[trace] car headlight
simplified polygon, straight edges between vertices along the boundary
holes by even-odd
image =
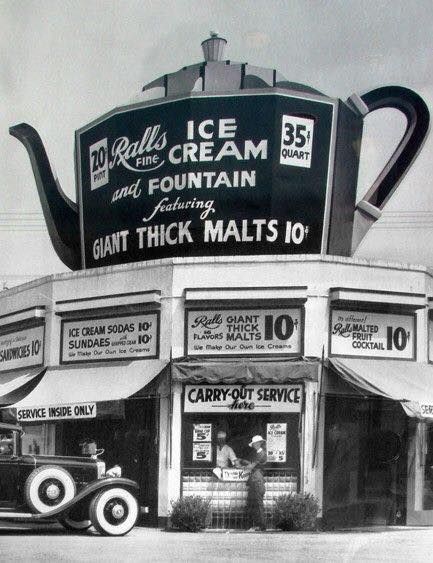
[[[106,477],[121,477],[122,471],[121,467],[119,465],[115,465],[106,472]]]
[[[97,478],[100,479],[104,477],[105,477],[106,471],[106,466],[105,462],[101,461],[97,461],[96,465],[97,467]]]

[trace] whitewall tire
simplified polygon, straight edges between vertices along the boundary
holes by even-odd
[[[138,503],[135,497],[128,491],[122,488],[111,488],[102,491],[95,495],[90,504],[90,518],[93,525],[98,532],[103,535],[118,536],[127,534],[134,526],[137,520],[139,511]]]
[[[60,467],[47,465],[40,467],[32,471],[28,477],[25,484],[24,494],[26,502],[32,511],[39,513],[46,513],[65,504],[74,498],[76,493],[76,488],[74,480],[68,472]]]

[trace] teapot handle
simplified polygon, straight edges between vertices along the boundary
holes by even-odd
[[[364,117],[376,109],[391,108],[398,109],[407,117],[407,124],[405,133],[391,157],[366,194],[357,207],[371,215],[375,215],[375,211],[380,217],[380,211],[391,196],[416,157],[427,135],[430,117],[427,106],[421,97],[412,90],[398,86],[388,86],[375,89],[361,96],[353,95],[348,99]]]

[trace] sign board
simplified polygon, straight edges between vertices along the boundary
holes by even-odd
[[[31,367],[35,367],[43,365],[44,359],[44,333],[45,329],[44,325],[29,328],[6,334],[0,335],[0,372],[14,370]]]
[[[262,413],[285,412],[291,413],[300,412],[302,399],[302,384],[286,384],[278,385],[274,384],[264,385],[185,385],[184,411],[190,413],[246,413]]]
[[[221,475],[220,479],[223,481],[240,482],[247,481],[250,475],[250,471],[245,470],[240,468],[221,468]]]
[[[271,254],[298,254],[326,252],[331,193],[329,167],[332,160],[331,135],[335,125],[333,101],[278,93],[244,92],[238,95],[196,95],[181,99],[142,103],[116,109],[76,132],[77,171],[81,226],[83,267],[88,268],[175,256],[189,256]]]
[[[430,404],[421,404],[419,405],[420,407],[421,416],[425,418],[433,418],[433,404],[429,403]]]
[[[343,310],[332,310],[331,317],[330,340],[331,355],[354,356],[376,358],[415,359],[415,316],[411,314],[390,314]]]
[[[271,354],[302,355],[302,323],[301,308],[286,309],[282,308],[268,309],[256,309],[204,310],[188,310],[186,314],[186,354],[191,356],[220,355],[267,355]]]
[[[20,422],[48,421],[53,420],[67,420],[90,418],[96,418],[96,403],[76,403],[57,405],[45,406],[38,406],[21,408],[17,408],[17,421]]]
[[[287,456],[287,423],[268,423],[267,426],[266,442],[267,454],[267,458],[268,462],[285,463]]]
[[[79,320],[62,320],[61,357],[61,363],[74,363],[98,361],[106,361],[147,358],[157,358],[159,353],[159,312],[147,313],[113,317],[97,318],[90,318]]]

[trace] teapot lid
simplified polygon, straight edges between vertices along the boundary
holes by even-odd
[[[324,95],[320,92],[309,86],[286,80],[284,76],[274,69],[263,68],[245,63],[235,62],[228,60],[223,60],[227,40],[221,37],[215,32],[211,32],[210,37],[202,42],[203,53],[205,58],[204,62],[184,67],[176,72],[164,75],[144,86],[139,100],[148,100],[170,96],[176,96],[193,92],[199,92],[220,93],[246,89],[279,88],[306,94]]]

